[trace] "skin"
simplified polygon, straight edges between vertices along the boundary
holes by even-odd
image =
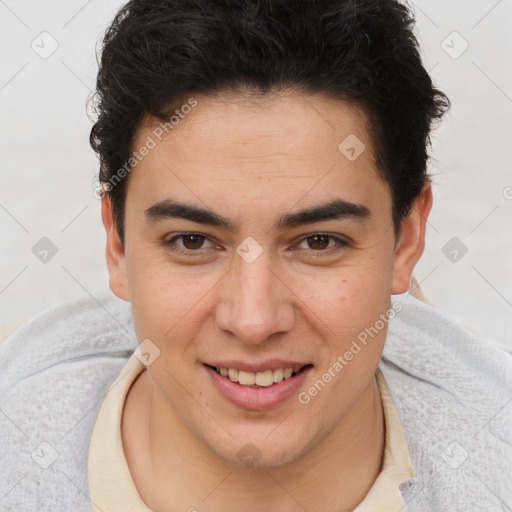
[[[295,396],[268,412],[247,411],[232,404],[216,391],[202,363],[229,358],[252,362],[275,358],[310,362],[313,366],[301,390],[306,390],[344,353],[362,330],[373,325],[390,306],[390,295],[408,291],[413,268],[423,252],[426,222],[432,203],[431,185],[426,184],[403,225],[398,241],[393,233],[391,192],[376,168],[363,112],[354,106],[327,98],[293,92],[262,97],[221,94],[214,97],[197,97],[198,106],[136,166],[128,178],[124,247],[119,240],[108,198],[103,198],[102,215],[107,235],[107,258],[112,292],[131,303],[138,340],[151,339],[162,352],[132,385],[125,403],[122,424],[123,445],[133,479],[144,502],[155,511],[199,510],[204,511],[248,511],[351,510],[361,502],[379,474],[385,443],[384,416],[375,374],[385,342],[385,327],[305,406]],[[342,217],[278,228],[275,223],[284,216],[340,199],[368,207],[368,218]],[[207,209],[231,222],[233,230],[180,218],[151,218],[144,212],[160,201],[172,201]],[[350,133],[363,141],[367,149],[352,163],[337,148]],[[250,265],[237,254],[236,247],[250,235],[264,250]],[[236,453],[250,441],[262,456],[252,468],[241,465]],[[148,119],[140,127],[134,147],[142,145],[156,125]],[[197,250],[189,238],[173,238],[185,232],[206,236],[203,246]],[[334,238],[311,238],[316,234],[326,234]]]

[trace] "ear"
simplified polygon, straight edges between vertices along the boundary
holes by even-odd
[[[430,183],[426,183],[417,199],[415,201],[408,216],[402,222],[402,226],[401,235],[395,249],[394,268],[392,283],[392,294],[406,293],[409,289],[413,270],[423,252],[425,244],[425,238],[426,222],[432,206],[432,191]]]
[[[106,259],[109,276],[109,282],[110,288],[116,296],[126,301],[130,301],[130,294],[127,275],[125,251],[120,239],[113,217],[112,204],[108,196],[102,197],[101,212],[102,219],[106,234]]]

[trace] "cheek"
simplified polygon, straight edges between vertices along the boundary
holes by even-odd
[[[391,273],[384,272],[382,267],[369,265],[352,265],[327,273],[323,277],[318,276],[310,282],[303,282],[301,288],[304,312],[317,324],[321,324],[323,333],[335,343],[345,343],[365,328],[373,325],[380,315],[389,308],[391,288]]]
[[[203,272],[199,266],[182,267],[178,269],[163,258],[150,255],[139,254],[132,259],[129,269],[131,285],[132,308],[135,327],[139,340],[146,338],[154,339],[160,347],[172,340],[173,346],[179,342],[185,344],[201,325],[200,318],[204,319],[211,302],[211,294],[219,280],[216,272]]]
[[[312,416],[323,415],[326,419],[324,424],[333,424],[339,420],[350,405],[368,385],[373,371],[379,363],[384,345],[387,329],[387,312],[390,306],[390,277],[377,269],[373,273],[370,268],[351,267],[344,270],[324,283],[324,289],[330,291],[322,293],[319,287],[309,294],[311,304],[316,305],[309,317],[315,322],[314,329],[322,331],[325,351],[319,350],[320,358],[316,379],[308,388],[304,389],[301,398],[311,405]]]

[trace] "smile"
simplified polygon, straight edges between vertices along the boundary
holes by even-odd
[[[248,410],[259,411],[268,410],[276,407],[298,393],[308,373],[313,368],[312,364],[277,367],[265,369],[261,368],[260,371],[251,371],[247,369],[228,368],[224,366],[218,366],[206,364],[203,365],[213,382],[214,387],[223,397],[236,406]]]
[[[231,368],[217,367],[211,367],[219,374],[224,377],[226,377],[231,381],[241,385],[255,388],[262,387],[268,387],[294,376],[300,372],[306,366],[300,367],[291,368],[293,367],[277,368],[273,370],[269,369],[265,371],[256,372],[246,371]]]

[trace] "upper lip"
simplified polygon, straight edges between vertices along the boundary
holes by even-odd
[[[218,368],[222,367],[228,369],[235,369],[243,371],[256,373],[282,368],[301,368],[311,363],[295,361],[287,361],[279,359],[273,359],[260,362],[251,362],[235,360],[208,362],[204,364]]]

